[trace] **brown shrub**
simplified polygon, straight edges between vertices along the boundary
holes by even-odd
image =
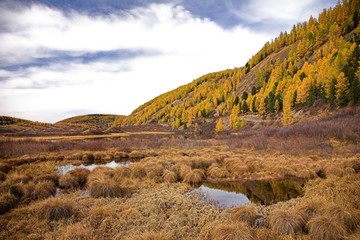
[[[237,222],[245,222],[249,224],[251,226],[253,226],[257,216],[253,208],[249,206],[241,206],[239,207],[233,208],[231,211],[230,217],[232,221]]]
[[[205,175],[203,171],[199,169],[194,169],[196,170],[192,170],[187,173],[184,178],[183,181],[189,184],[198,184],[203,182],[205,178]]]
[[[346,232],[345,227],[334,219],[329,217],[323,216],[318,216],[313,218],[308,222],[307,227],[309,229],[309,233],[310,233],[314,240],[336,240],[341,239],[345,236]]]
[[[38,215],[39,219],[50,220],[59,221],[57,220],[63,219],[70,218],[74,213],[73,207],[74,203],[70,201],[60,199],[56,198],[51,198],[42,202],[39,209]]]
[[[146,172],[144,166],[142,164],[138,163],[134,163],[129,166],[129,168],[131,171],[131,177],[134,178],[142,178],[146,176]]]
[[[177,182],[178,178],[177,174],[176,173],[171,171],[165,170],[163,177],[164,177],[164,181],[168,183],[173,183]]]
[[[79,183],[77,177],[73,175],[68,172],[64,175],[60,176],[59,181],[59,185],[61,188],[65,188],[67,189],[71,188],[75,188],[79,187]]]
[[[216,226],[212,232],[212,239],[217,240],[253,240],[255,239],[255,235],[253,230],[245,223],[237,223],[235,224],[224,224]]]
[[[268,218],[268,222],[272,229],[274,231],[280,234],[289,234],[294,235],[299,232],[301,232],[303,228],[305,225],[305,219],[300,215],[290,211],[278,209],[271,212]]]
[[[123,192],[119,185],[115,180],[104,174],[98,173],[92,173],[89,178],[88,182],[90,194],[91,197],[99,198],[100,197],[118,197],[122,196]]]
[[[89,176],[90,172],[91,171],[85,168],[77,168],[68,172],[72,175],[77,179],[79,187],[80,186],[84,186],[86,184],[88,176]]]
[[[9,211],[16,206],[18,202],[17,198],[13,195],[9,193],[0,196],[0,215],[5,213]]]

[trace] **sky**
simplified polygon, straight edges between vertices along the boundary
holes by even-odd
[[[323,9],[335,6],[337,0],[160,0],[0,0],[0,115],[16,117],[41,122],[53,123],[72,116],[98,113],[128,115],[139,106],[159,95],[188,83],[207,73],[244,66],[247,61],[263,47],[265,43],[278,36],[281,31],[290,31],[294,24],[308,20],[310,16],[316,17]]]

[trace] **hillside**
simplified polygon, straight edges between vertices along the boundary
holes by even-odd
[[[294,25],[290,33],[283,32],[275,39],[269,42],[242,67],[207,74],[186,85],[161,95],[137,108],[132,114],[116,124],[121,125],[132,126],[147,124],[153,122],[161,124],[170,125],[174,128],[186,128],[192,126],[202,118],[215,120],[219,117],[224,118],[228,128],[237,129],[240,125],[240,119],[242,115],[252,113],[260,116],[273,115],[280,116],[284,126],[294,123],[293,113],[306,106],[312,107],[315,103],[332,108],[341,108],[348,105],[357,105],[360,100],[359,68],[360,52],[359,48],[360,38],[359,15],[360,1],[345,1],[332,9],[325,10],[316,18],[310,17],[308,21]]]
[[[80,125],[84,125],[90,127],[100,128],[105,129],[112,126],[115,121],[118,121],[126,117],[121,115],[101,114],[90,114],[88,115],[76,116],[62,120],[54,124],[61,124]]]

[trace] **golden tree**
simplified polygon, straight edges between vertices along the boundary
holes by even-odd
[[[219,120],[216,125],[215,132],[218,133],[224,130],[224,126],[223,125],[222,120],[220,117]]]

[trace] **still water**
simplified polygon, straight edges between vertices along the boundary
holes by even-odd
[[[246,205],[250,205],[253,203],[268,205],[273,204],[279,201],[285,201],[302,195],[303,191],[304,181],[281,180],[264,181],[254,180],[256,181],[236,182],[224,182],[220,183],[216,182],[207,182],[187,194],[192,195],[198,198],[200,202],[218,207],[224,207],[229,208]]]
[[[121,162],[117,162],[113,161],[105,164],[98,164],[84,165],[82,164],[78,166],[70,164],[65,165],[61,166],[56,166],[58,173],[58,175],[63,175],[70,171],[75,169],[78,168],[85,168],[91,171],[95,169],[97,167],[104,167],[115,168],[124,166],[126,167],[133,163],[131,161]]]

